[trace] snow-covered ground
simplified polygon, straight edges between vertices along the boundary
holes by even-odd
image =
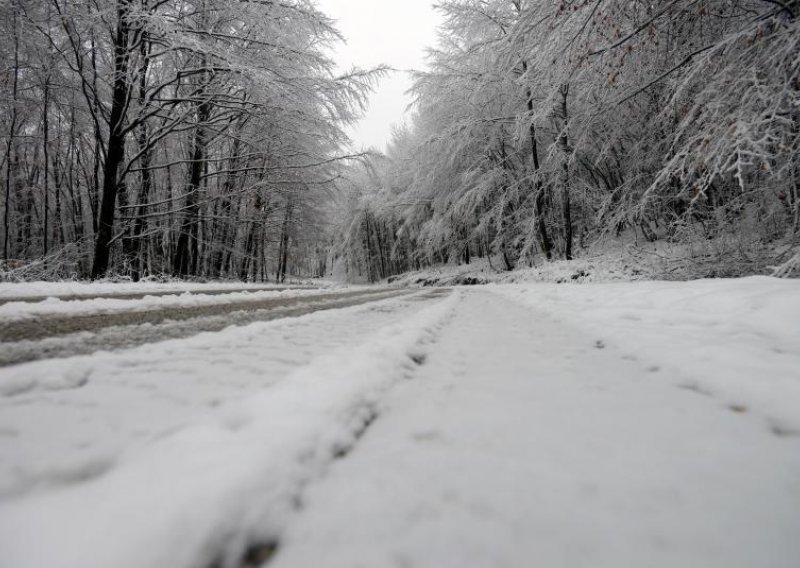
[[[306,479],[349,443],[372,413],[382,389],[403,377],[411,363],[407,355],[450,308],[421,294],[416,297],[261,324],[138,348],[127,352],[29,364],[2,371],[0,381],[38,386],[4,398],[0,409],[1,471],[0,566],[188,566],[210,564],[215,554],[229,549],[234,556],[247,540],[275,530]],[[30,542],[33,535],[48,542],[46,546]]]
[[[683,283],[643,282],[632,284],[619,283],[586,285],[536,285],[500,286],[495,290],[505,297],[520,302],[590,335],[628,360],[637,361],[656,377],[665,376],[680,387],[716,397],[726,404],[760,416],[777,432],[785,431],[800,435],[800,281],[758,277],[730,280],[706,280]]]
[[[606,567],[796,568],[800,550],[800,282],[766,278],[723,281],[565,285],[525,284],[429,291],[361,306],[236,328],[112,353],[32,363],[0,370],[0,442],[0,566],[19,568],[99,567],[182,568],[255,565],[275,552],[269,566],[304,567]]]
[[[758,414],[730,410],[723,401],[680,389],[681,380],[667,370],[656,373],[646,360],[626,360],[615,346],[598,350],[595,337],[614,337],[613,330],[599,336],[564,323],[558,303],[545,311],[524,309],[506,289],[466,293],[457,313],[415,381],[401,385],[385,399],[382,417],[348,459],[336,464],[326,478],[306,492],[306,508],[289,527],[274,566],[282,568],[323,565],[333,568],[360,566],[591,567],[796,567],[800,552],[800,440],[777,437]],[[763,374],[772,372],[771,353],[761,350]],[[800,400],[791,388],[784,391],[800,417]],[[603,303],[602,291],[596,290],[597,303]]]

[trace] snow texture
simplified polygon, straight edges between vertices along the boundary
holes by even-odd
[[[600,344],[614,347],[627,359],[642,362],[656,374],[668,375],[683,388],[720,397],[726,404],[756,412],[765,418],[777,432],[800,434],[800,281],[765,277],[753,277],[743,279],[698,281],[686,283],[644,282],[633,284],[600,284],[588,286],[528,285],[496,288],[501,294],[548,313],[562,321],[592,334]]]
[[[438,568],[444,566],[601,568],[694,566],[708,568],[758,567],[795,568],[800,552],[800,444],[777,436],[756,416],[730,410],[720,401],[681,389],[636,361],[624,360],[615,348],[597,349],[593,337],[541,310],[533,311],[505,298],[507,289],[470,293],[416,380],[400,386],[388,397],[382,416],[347,460],[337,463],[326,478],[306,493],[307,512],[290,525],[273,568],[291,568],[322,565],[332,568],[412,566],[416,568]]]
[[[523,284],[432,292],[141,347],[124,352],[33,363],[0,370],[0,566],[19,568],[174,568],[237,567],[249,546],[278,546],[270,568],[509,567],[594,568],[695,566],[705,568],[796,568],[800,548],[800,283],[768,278],[682,283],[655,282],[575,285]]]
[[[417,350],[453,308],[453,299],[422,308],[415,300],[381,302],[368,307],[317,314],[294,321],[269,322],[136,349],[126,353],[29,364],[3,373],[2,381],[25,375],[45,377],[52,390],[9,397],[2,403],[3,499],[0,515],[0,565],[17,567],[193,567],[221,560],[232,563],[252,540],[268,539],[295,504],[299,490],[350,444],[374,414],[382,392],[405,376]]]

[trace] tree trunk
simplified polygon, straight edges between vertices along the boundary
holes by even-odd
[[[293,205],[291,199],[287,204],[284,222],[282,227],[279,252],[277,278],[276,279],[278,283],[284,283],[285,281],[288,267],[288,252],[290,244],[290,236],[289,234],[291,222]]]
[[[465,226],[463,230],[463,234],[465,241],[465,245],[463,255],[463,260],[466,265],[471,265],[471,255],[469,233],[469,229]]]
[[[173,271],[176,276],[184,277],[195,271],[197,265],[198,247],[198,233],[199,229],[198,218],[199,214],[198,195],[205,164],[206,150],[208,139],[207,124],[211,111],[211,104],[204,100],[198,106],[194,145],[189,180],[185,215],[182,223],[173,265]]]
[[[150,168],[152,160],[152,150],[149,144],[148,127],[146,121],[142,121],[137,136],[139,151],[141,155],[141,185],[132,233],[127,247],[131,265],[131,277],[134,282],[139,281],[144,270],[144,263],[142,241],[142,236],[145,231],[147,222],[146,217],[147,207],[153,184]],[[148,43],[142,40],[141,49],[142,63],[139,78],[139,89],[138,98],[147,110],[146,102],[147,76],[149,68]]]
[[[49,185],[50,175],[49,152],[49,120],[48,113],[49,109],[50,87],[50,79],[48,75],[44,81],[43,92],[42,133],[43,134],[42,143],[44,175],[43,176],[43,226],[42,230],[43,246],[43,257],[48,256],[49,234],[49,227],[50,223],[49,214],[50,205],[49,200]]]
[[[4,245],[3,260],[8,261],[10,257],[10,249],[9,245],[10,235],[10,224],[12,176],[14,172],[12,165],[12,154],[14,150],[16,130],[18,117],[17,104],[19,80],[19,39],[17,11],[15,4],[13,12],[14,46],[14,64],[12,90],[11,115],[9,135],[6,148],[6,179],[4,209]]]
[[[95,121],[95,142],[93,156],[93,170],[92,187],[89,195],[92,212],[92,230],[96,233],[98,233],[100,212],[100,177],[102,165],[101,159],[102,157],[101,147],[102,141],[102,134],[100,128],[99,121]],[[93,30],[91,33],[91,42],[92,88],[93,93],[98,93],[98,84],[97,45]],[[100,117],[101,102],[99,96],[95,95],[93,101],[93,106],[92,111],[95,117]]]
[[[128,73],[130,62],[130,54],[128,48],[131,31],[129,13],[131,0],[117,0],[117,28],[114,40],[114,53],[115,59],[113,89],[106,157],[103,174],[103,184],[102,203],[98,223],[92,279],[102,278],[108,272],[115,217],[117,195],[119,190],[119,169],[124,159],[125,145],[125,133],[124,128],[131,89]]]
[[[384,254],[384,245],[382,237],[382,230],[380,226],[376,223],[374,223],[373,226],[375,230],[379,258],[380,272],[380,278],[383,279],[387,277],[387,273],[386,262]]]
[[[233,220],[231,219],[233,206],[232,200],[236,182],[235,172],[239,164],[240,156],[241,139],[239,135],[244,124],[245,120],[240,120],[236,130],[229,162],[229,170],[222,188],[221,202],[219,207],[221,219],[221,229],[215,241],[216,248],[211,262],[213,274],[218,277],[222,276],[226,260],[230,255],[229,251],[234,245],[228,243],[232,232],[235,238],[235,231],[231,231]]]
[[[565,244],[565,260],[573,260],[573,234],[570,193],[569,160],[570,150],[568,136],[568,124],[569,124],[567,99],[569,90],[569,86],[565,84],[560,88],[561,100],[561,107],[562,129],[559,138],[559,144],[562,154],[562,166],[563,170],[562,191],[562,209],[563,233]]]
[[[534,106],[532,89],[526,88],[527,107],[531,117],[531,123],[529,129],[529,135],[531,146],[531,155],[534,174],[536,179],[534,184],[535,198],[535,207],[534,214],[537,232],[541,249],[547,259],[552,259],[552,254],[553,244],[548,232],[546,224],[546,188],[539,177],[540,169],[540,163],[538,153],[538,148],[535,125],[533,121]],[[527,72],[527,63],[523,61],[523,71]]]
[[[368,213],[365,213],[365,226],[367,250],[367,256],[368,278],[371,284],[377,280],[374,274],[373,258],[372,257],[373,254],[372,249],[371,226]]]

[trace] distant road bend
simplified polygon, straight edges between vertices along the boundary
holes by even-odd
[[[219,331],[227,327],[300,316],[318,311],[350,307],[390,298],[411,294],[414,290],[366,290],[325,292],[309,289],[307,294],[279,297],[245,299],[230,301],[229,294],[254,291],[254,289],[199,292],[197,294],[219,296],[219,302],[193,306],[174,305],[154,306],[150,304],[123,311],[91,312],[70,314],[43,314],[27,319],[3,322],[0,326],[0,367],[43,359],[88,354],[98,351],[124,348],[171,339],[188,337],[203,332]],[[58,298],[62,300],[77,300],[112,299],[137,300],[149,296],[178,296],[174,291],[152,294],[103,295]],[[19,301],[29,302],[43,299],[27,298]],[[281,291],[271,288],[262,291]]]

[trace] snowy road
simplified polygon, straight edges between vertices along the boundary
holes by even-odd
[[[800,552],[800,287],[796,282],[750,279],[736,281],[570,286],[527,285],[415,292],[362,304],[154,343],[116,352],[28,363],[0,369],[0,565],[18,568],[204,568],[253,566],[370,568],[409,567],[609,567],[796,568]]]
[[[233,291],[192,294],[161,293],[150,295],[103,295],[92,297],[51,298],[44,300],[10,301],[0,305],[0,367],[42,359],[92,353],[101,350],[118,349],[175,338],[188,337],[204,331],[218,331],[230,326],[303,315],[321,310],[341,308],[408,293],[407,291],[377,290],[345,291],[334,292],[319,290],[277,288],[266,290]]]
[[[181,295],[193,291],[189,288],[185,290],[170,290],[139,292],[104,292],[98,293],[87,290],[80,292],[69,292],[53,295],[44,294],[16,296],[0,294],[0,306],[11,303],[37,303],[57,299],[62,302],[71,302],[95,299],[130,300],[142,300],[148,297],[168,297]],[[252,292],[266,291],[279,292],[290,290],[310,290],[315,288],[304,286],[271,286],[254,286],[242,289],[231,287],[220,288],[211,286],[206,286],[195,291],[204,295],[217,296],[245,291]]]

